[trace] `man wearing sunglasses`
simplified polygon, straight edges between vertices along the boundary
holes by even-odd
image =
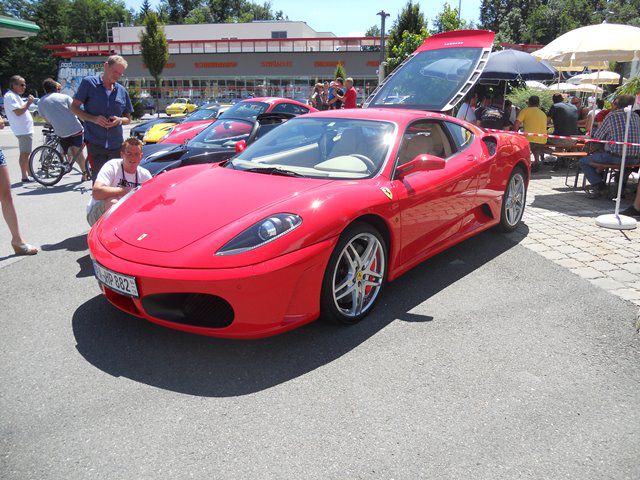
[[[33,98],[30,94],[25,101],[22,97],[26,90],[26,84],[25,79],[17,75],[10,77],[10,89],[4,94],[4,104],[5,112],[11,128],[19,143],[19,162],[22,175],[22,183],[34,181],[29,176],[28,164],[32,148],[33,134],[33,119],[28,109],[33,102]]]

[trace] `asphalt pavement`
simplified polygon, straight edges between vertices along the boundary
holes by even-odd
[[[7,479],[309,478],[576,479],[640,479],[637,447],[640,441],[640,339],[634,328],[638,307],[605,291],[518,243],[521,236],[486,232],[431,259],[388,286],[375,312],[354,327],[340,328],[317,322],[283,335],[257,341],[232,341],[191,335],[167,329],[127,315],[110,306],[99,293],[88,256],[84,207],[90,195],[75,173],[56,187],[16,186],[14,194],[25,239],[42,246],[42,253],[30,258],[11,256],[7,227],[0,227],[0,259],[2,334],[0,341],[0,478]],[[0,142],[11,163],[12,177],[18,180],[16,138],[0,130]]]

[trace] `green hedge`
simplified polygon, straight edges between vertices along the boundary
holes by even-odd
[[[513,90],[505,97],[510,100],[514,105],[521,109],[526,108],[529,97],[536,94],[540,99],[540,106],[546,113],[553,104],[552,97],[555,92],[546,90],[541,90],[524,87],[520,87]]]

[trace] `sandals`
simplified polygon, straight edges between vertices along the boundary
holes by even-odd
[[[12,246],[17,256],[27,256],[36,255],[39,251],[37,247],[26,243],[20,245],[16,245],[12,243]]]

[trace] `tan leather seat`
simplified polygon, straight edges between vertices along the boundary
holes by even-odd
[[[412,160],[418,155],[427,154],[436,155],[435,151],[436,149],[432,136],[430,132],[421,132],[415,134],[409,139],[405,140],[404,147],[400,154],[399,165],[402,165]]]
[[[348,155],[351,155],[358,152],[358,145],[360,134],[360,129],[355,127],[345,129],[334,137],[334,143],[329,154],[329,158]]]

